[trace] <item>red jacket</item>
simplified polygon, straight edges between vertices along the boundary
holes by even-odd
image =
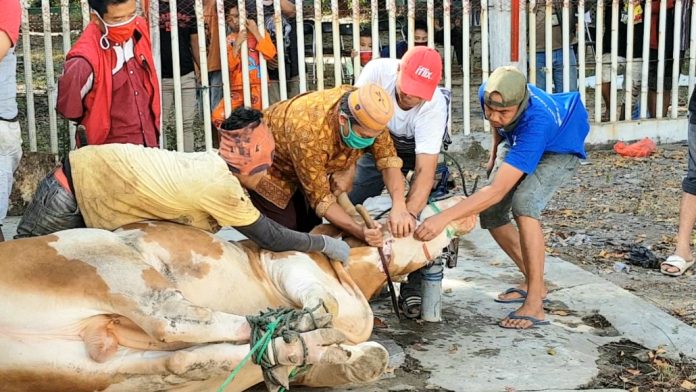
[[[112,70],[116,62],[114,50],[103,50],[100,46],[99,41],[103,33],[95,22],[91,22],[85,29],[83,33],[66,56],[66,60],[75,57],[82,57],[91,65],[94,77],[92,89],[86,95],[84,99],[85,114],[78,122],[86,128],[87,144],[96,145],[108,143],[109,136],[118,130],[111,130],[112,80]],[[146,68],[150,81],[145,87],[151,99],[151,106],[155,119],[156,135],[145,135],[145,140],[154,140],[154,144],[158,145],[161,109],[158,79],[152,54],[147,22],[142,17],[137,17],[135,21],[136,25],[135,31],[140,34],[140,38],[134,41],[134,54],[136,59]],[[142,140],[136,140],[133,144],[142,144]],[[79,147],[79,135],[77,142]]]

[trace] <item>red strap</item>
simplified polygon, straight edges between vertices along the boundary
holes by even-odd
[[[72,193],[69,186],[67,178],[63,170],[62,166],[57,168],[53,171],[53,175],[56,180],[61,186],[61,187],[69,193],[72,194]]]

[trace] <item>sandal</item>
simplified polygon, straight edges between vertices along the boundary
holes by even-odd
[[[677,255],[673,255],[668,257],[665,261],[660,264],[660,269],[663,274],[671,276],[679,276],[683,275],[686,271],[694,265],[695,260],[686,261],[685,259]],[[677,271],[672,272],[665,270],[665,266],[677,268]]]

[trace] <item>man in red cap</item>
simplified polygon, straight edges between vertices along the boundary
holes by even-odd
[[[355,86],[362,86],[371,83],[376,83],[386,90],[394,105],[394,115],[387,124],[398,155],[403,161],[402,172],[415,171],[406,200],[406,207],[412,218],[412,228],[415,228],[416,219],[426,205],[434,183],[436,166],[443,141],[448,137],[447,128],[450,96],[449,91],[438,88],[442,73],[442,61],[438,51],[424,46],[417,46],[408,50],[401,60],[385,58],[374,60],[367,64],[356,81]],[[381,194],[384,184],[375,165],[374,156],[366,154],[357,163],[355,179],[349,197],[354,204],[363,203],[367,198]],[[409,274],[409,283],[401,286],[402,303],[407,302],[406,308],[412,308],[412,313],[405,309],[407,315],[418,316],[420,301],[420,271]]]
[[[128,224],[148,220],[165,220],[192,226],[214,233],[224,226],[232,226],[262,248],[274,251],[321,251],[331,258],[346,262],[350,248],[344,242],[325,236],[311,235],[290,230],[267,218],[254,207],[240,182],[253,185],[269,166],[274,154],[272,136],[262,121],[262,113],[253,109],[240,108],[232,112],[220,129],[221,138],[219,152],[184,153],[151,148],[130,144],[113,144],[83,147],[71,152],[63,165],[47,176],[40,184],[17,229],[17,238],[44,235],[62,230],[85,227],[113,230]]]
[[[325,218],[345,232],[374,246],[381,246],[383,238],[380,230],[367,228],[356,223],[338,204],[336,194],[341,190],[332,185],[332,177],[352,167],[367,149],[374,155],[383,180],[392,197],[393,205],[389,220],[391,230],[397,237],[412,232],[412,219],[407,212],[404,196],[404,178],[401,172],[402,161],[398,157],[388,133],[384,131],[393,113],[393,105],[385,90],[374,84],[367,84],[357,89],[351,86],[339,86],[332,89],[309,93],[274,105],[265,110],[264,120],[273,133],[276,146],[276,155],[272,166],[250,193],[254,205],[271,218],[287,227],[301,231],[309,231]]]

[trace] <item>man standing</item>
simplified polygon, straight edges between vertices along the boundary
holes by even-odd
[[[416,46],[406,52],[401,60],[385,58],[373,60],[366,65],[356,82],[356,86],[361,86],[371,83],[376,83],[386,90],[394,106],[394,115],[387,125],[398,154],[404,163],[401,171],[405,174],[410,170],[415,171],[406,200],[406,207],[414,224],[427,202],[433,186],[439,153],[446,134],[449,109],[449,98],[437,87],[441,79],[442,67],[441,57],[436,50],[423,46]],[[373,155],[367,153],[358,161],[355,178],[349,197],[354,204],[363,203],[365,199],[380,194],[385,186],[377,169]],[[420,313],[421,294],[420,285],[421,271],[416,271],[408,275],[408,283],[402,284],[400,292],[400,302],[405,314],[410,317],[417,317]]]
[[[0,242],[4,241],[4,236],[1,229],[3,221],[7,214],[9,199],[13,183],[13,174],[17,167],[22,155],[21,143],[22,144],[20,125],[17,120],[18,112],[16,97],[16,56],[14,50],[18,39],[21,15],[21,8],[19,0],[10,0],[4,3],[3,11],[0,15]]]
[[[146,220],[166,220],[191,226],[214,233],[224,226],[232,226],[264,249],[279,251],[295,250],[305,252],[320,251],[337,260],[347,261],[349,249],[346,243],[326,236],[310,235],[289,230],[264,216],[252,205],[242,186],[253,185],[271,163],[274,149],[273,141],[259,111],[242,108],[237,110],[222,124],[220,134],[220,148],[218,152],[185,153],[125,144],[117,144],[85,147],[71,152],[63,165],[50,174],[42,181],[18,226],[16,238],[44,235],[72,228],[89,227],[113,230],[128,224]]]
[[[150,147],[158,147],[160,114],[159,86],[151,50],[148,25],[144,19],[136,15],[136,0],[89,0],[94,18],[67,55],[63,73],[58,83],[57,112],[67,119],[75,121],[85,127],[85,133],[78,132],[77,139],[78,146],[86,144],[128,143],[144,145]]]
[[[695,89],[689,101],[688,150],[688,167],[687,174],[682,183],[682,188],[683,192],[680,206],[679,225],[675,253],[667,258],[661,265],[661,273],[672,276],[681,276],[690,268],[694,265],[694,258],[691,251],[692,232],[696,221],[696,91]]]
[[[305,94],[269,107],[265,112],[265,120],[272,132],[276,143],[276,154],[271,168],[250,193],[253,202],[263,213],[287,227],[307,232],[321,222],[322,217],[351,235],[373,246],[382,246],[382,235],[378,229],[368,229],[358,224],[339,206],[335,194],[342,190],[332,186],[332,177],[349,168],[363,155],[365,149],[370,149],[377,162],[377,166],[392,197],[393,207],[390,217],[390,226],[394,235],[400,237],[413,231],[413,222],[407,211],[404,196],[404,178],[401,172],[402,161],[398,157],[388,133],[384,131],[393,113],[391,100],[382,88],[374,84],[368,84],[357,89],[350,86],[341,86],[331,89]]]
[[[514,67],[499,67],[479,89],[480,101],[486,118],[494,129],[491,152],[487,167],[492,177],[491,183],[458,204],[424,221],[415,231],[416,238],[430,240],[440,233],[450,221],[463,218],[480,212],[481,227],[487,229],[506,254],[518,265],[526,280],[518,288],[511,288],[497,297],[496,302],[524,304],[501,321],[500,325],[505,328],[525,329],[549,323],[544,318],[543,301],[547,291],[544,285],[544,264],[545,252],[544,237],[540,221],[541,214],[558,187],[571,178],[580,158],[585,158],[584,141],[589,131],[588,114],[581,101],[579,92],[551,95],[526,82],[525,76]],[[517,228],[511,224],[509,215],[511,210],[517,224]]]

